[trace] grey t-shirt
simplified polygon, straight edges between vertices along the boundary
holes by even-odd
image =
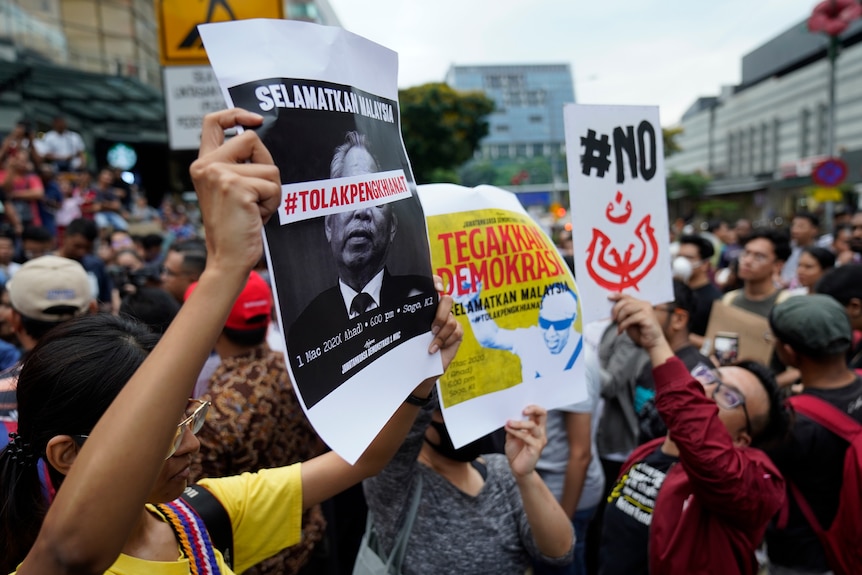
[[[439,474],[416,461],[424,439],[424,432],[430,421],[431,410],[424,408],[397,454],[379,474],[363,482],[365,496],[383,552],[389,554],[396,533],[404,519],[418,475],[422,474],[422,493],[416,517],[408,541],[402,572],[407,575],[451,573],[466,574],[523,575],[533,558],[551,564],[562,565],[571,562],[575,542],[563,558],[550,558],[542,555],[535,544],[518,489],[505,456],[498,454],[483,455],[487,467],[487,476],[482,491],[475,497],[462,492]]]
[[[584,348],[585,354],[585,380],[588,396],[586,400],[561,409],[549,411],[547,422],[547,444],[543,450],[537,465],[537,470],[559,502],[562,496],[569,453],[569,445],[565,419],[567,413],[588,413],[592,414],[591,429],[591,451],[592,455],[588,468],[583,489],[576,510],[587,509],[598,505],[604,492],[604,475],[597,452],[595,441],[598,422],[601,412],[599,408],[601,388],[601,379],[597,353],[589,345]]]

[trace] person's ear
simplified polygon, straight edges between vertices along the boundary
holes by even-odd
[[[51,466],[63,475],[67,475],[79,452],[79,447],[76,441],[70,435],[58,435],[50,439],[45,447],[46,459]]]
[[[9,322],[15,334],[16,333],[22,333],[22,315],[13,308],[12,308]]]
[[[330,242],[332,233],[331,218],[327,215],[324,219],[324,229],[327,241]]]
[[[688,328],[690,317],[688,312],[677,307],[671,315],[671,328],[675,331],[681,331]]]
[[[390,237],[390,243],[393,241],[397,232],[398,220],[397,215],[394,213],[391,214]]]
[[[735,447],[748,447],[751,445],[752,439],[747,430],[743,430],[739,432],[735,438],[734,437],[733,443]]]
[[[775,351],[780,361],[789,367],[798,367],[798,356],[794,349],[789,345],[778,340],[775,340]]]

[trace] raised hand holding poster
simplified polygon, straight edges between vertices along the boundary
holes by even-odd
[[[440,403],[448,430],[457,448],[501,427],[507,419],[520,419],[523,408],[532,403],[551,409],[582,401],[586,396],[583,361],[583,326],[579,293],[569,269],[551,241],[510,192],[490,186],[467,188],[447,183],[418,186],[428,224],[434,273],[442,278],[445,292],[451,294],[456,302],[453,312],[464,328],[464,337],[458,354],[438,384]]]
[[[625,292],[656,304],[673,300],[671,265],[668,244],[669,225],[667,211],[662,134],[657,107],[623,106],[603,106],[568,104],[564,109],[568,172],[570,189],[575,269],[584,300],[584,322],[608,318],[612,307],[606,296],[613,292]]]
[[[438,298],[433,286],[425,221],[401,138],[397,97],[397,53],[339,28],[285,20],[241,20],[200,26],[201,37],[228,104],[253,111],[265,117],[257,131],[281,172],[282,206],[264,228],[265,246],[282,333],[287,337],[285,357],[303,409],[322,439],[351,464],[357,459],[416,385],[443,372],[439,354],[429,355],[430,329]]]

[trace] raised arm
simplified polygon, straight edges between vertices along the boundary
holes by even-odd
[[[274,212],[280,200],[280,181],[278,170],[255,132],[248,130],[224,144],[224,130],[237,125],[258,125],[263,119],[258,115],[235,109],[208,115],[203,122],[200,155],[190,170],[198,195],[206,231],[208,253],[207,264],[199,284],[161,340],[92,430],[49,510],[36,541],[19,571],[21,575],[81,573],[101,574],[113,563],[138,521],[150,491],[164,463],[165,454],[199,372],[225,322],[230,309],[250,271],[262,254],[261,225]]]
[[[574,546],[574,534],[570,519],[534,468],[542,451],[547,442],[547,437],[545,432],[547,413],[543,408],[531,404],[522,412],[528,419],[508,421],[505,427],[506,433],[505,452],[522,498],[524,509],[536,546],[542,554],[550,558],[559,558],[571,553]]]
[[[482,283],[478,282],[475,292],[455,297],[455,301],[468,317],[474,336],[481,346],[495,349],[512,350],[515,344],[511,330],[501,329],[485,310],[481,304],[481,297]]]
[[[325,453],[302,464],[303,509],[306,509],[329,498],[366,478],[377,474],[395,454],[412,426],[420,408],[404,402],[353,467],[334,452]],[[463,331],[451,312],[453,302],[451,297],[445,295],[440,298],[432,329],[435,337],[427,352],[433,353],[440,349],[445,370],[455,356],[463,336]],[[424,398],[431,394],[437,378],[428,378],[413,390],[413,395]],[[439,278],[435,278],[435,288],[440,292],[443,287]]]

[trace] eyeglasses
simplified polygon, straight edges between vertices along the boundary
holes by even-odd
[[[187,413],[192,406],[194,408],[190,415],[177,425],[176,431],[170,447],[165,459],[169,459],[179,448],[181,444],[187,428],[195,435],[200,431],[205,421],[206,415],[211,402],[197,399],[190,399],[188,401]],[[88,435],[76,435],[71,436],[82,443],[89,437]]]
[[[750,258],[760,264],[765,263],[770,260],[770,256],[766,254],[744,250],[739,258]]]
[[[721,380],[718,370],[710,367],[700,362],[690,373],[697,380],[706,388],[707,386],[716,385],[711,396],[719,408],[730,410],[738,407],[742,407],[746,422],[746,430],[749,436],[753,437],[751,422],[746,405],[745,397],[739,389],[732,385],[726,383]]]
[[[574,321],[574,317],[567,319],[555,321],[548,320],[540,316],[539,319],[539,325],[541,328],[546,330],[553,327],[556,332],[564,331],[569,329]]]

